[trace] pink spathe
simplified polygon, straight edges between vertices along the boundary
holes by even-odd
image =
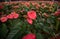
[[[33,22],[33,20],[29,18],[27,18],[27,22],[30,24],[34,23]]]
[[[34,11],[29,11],[27,12],[28,18],[35,20],[37,16],[36,17],[36,12]]]
[[[30,33],[30,34],[25,35],[22,39],[36,39],[36,38],[35,34]]]
[[[1,22],[6,22],[7,21],[7,17],[2,17],[0,18]]]
[[[15,12],[11,12],[11,14],[7,15],[7,18],[11,19],[16,18],[20,17],[18,16],[20,15]]]

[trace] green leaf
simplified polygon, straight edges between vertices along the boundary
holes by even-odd
[[[38,33],[36,35],[36,39],[44,39],[44,36],[43,38],[42,34]]]
[[[44,8],[40,7],[40,10],[43,14],[44,12]]]
[[[6,37],[7,32],[8,32],[6,24],[2,24],[2,29],[1,30],[2,34],[1,32],[2,36],[2,37]]]
[[[24,6],[23,9],[24,7],[25,11],[28,11],[30,9],[28,7]]]
[[[13,39],[13,38],[17,33],[19,30],[14,30],[12,31],[11,31],[6,39]]]
[[[51,24],[55,23],[55,18],[51,17],[47,19],[47,23]]]
[[[56,27],[56,33],[58,31],[60,22],[59,20],[56,20],[56,25],[55,29]]]
[[[13,39],[14,36],[19,32],[21,28],[20,28],[22,21],[19,21],[11,30],[8,36],[7,35],[7,39]]]
[[[44,32],[49,33],[49,30],[48,29],[44,27],[43,30]]]

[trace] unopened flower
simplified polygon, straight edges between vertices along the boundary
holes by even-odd
[[[13,6],[13,8],[19,8],[19,6]]]
[[[50,16],[46,13],[44,13],[42,14],[46,17],[48,17]]]
[[[27,18],[27,15],[23,15],[24,18]]]

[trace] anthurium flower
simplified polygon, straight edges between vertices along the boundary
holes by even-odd
[[[46,17],[48,17],[50,16],[46,13],[44,13],[42,14]]]
[[[41,6],[38,4],[35,5],[37,9]]]
[[[54,14],[55,16],[59,16],[60,14],[60,10],[56,11]]]
[[[25,35],[22,39],[36,39],[36,38],[35,34],[30,33],[30,34]]]
[[[13,6],[13,8],[19,8],[19,6]]]
[[[20,15],[16,13],[12,16],[15,18],[18,18],[19,16]]]
[[[30,24],[34,23],[33,22],[33,20],[29,18],[27,18],[27,22]]]
[[[37,3],[36,2],[32,2],[32,5],[36,5]]]
[[[34,11],[28,11],[27,14],[28,18],[33,19],[33,20],[36,19],[37,15],[36,17],[36,12]]]
[[[45,5],[45,3],[42,3],[41,6],[44,7]]]
[[[29,2],[25,2],[25,4],[28,8],[30,5],[30,3]]]
[[[18,16],[20,15],[15,12],[11,12],[11,14],[7,15],[7,18],[11,19],[16,18],[20,17]]]
[[[13,19],[13,15],[12,14],[8,14],[10,15],[7,15],[8,20],[9,19]]]
[[[7,21],[7,17],[2,17],[0,18],[1,22],[6,22]]]
[[[49,2],[50,5],[53,5],[55,3],[53,2]]]
[[[0,5],[0,9],[2,9],[4,7]]]

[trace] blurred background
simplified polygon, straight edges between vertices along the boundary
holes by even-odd
[[[60,0],[0,0],[0,2],[3,2],[7,1],[5,2],[14,1],[57,1],[60,6]]]
[[[11,1],[60,1],[60,0],[0,0],[0,2]]]

